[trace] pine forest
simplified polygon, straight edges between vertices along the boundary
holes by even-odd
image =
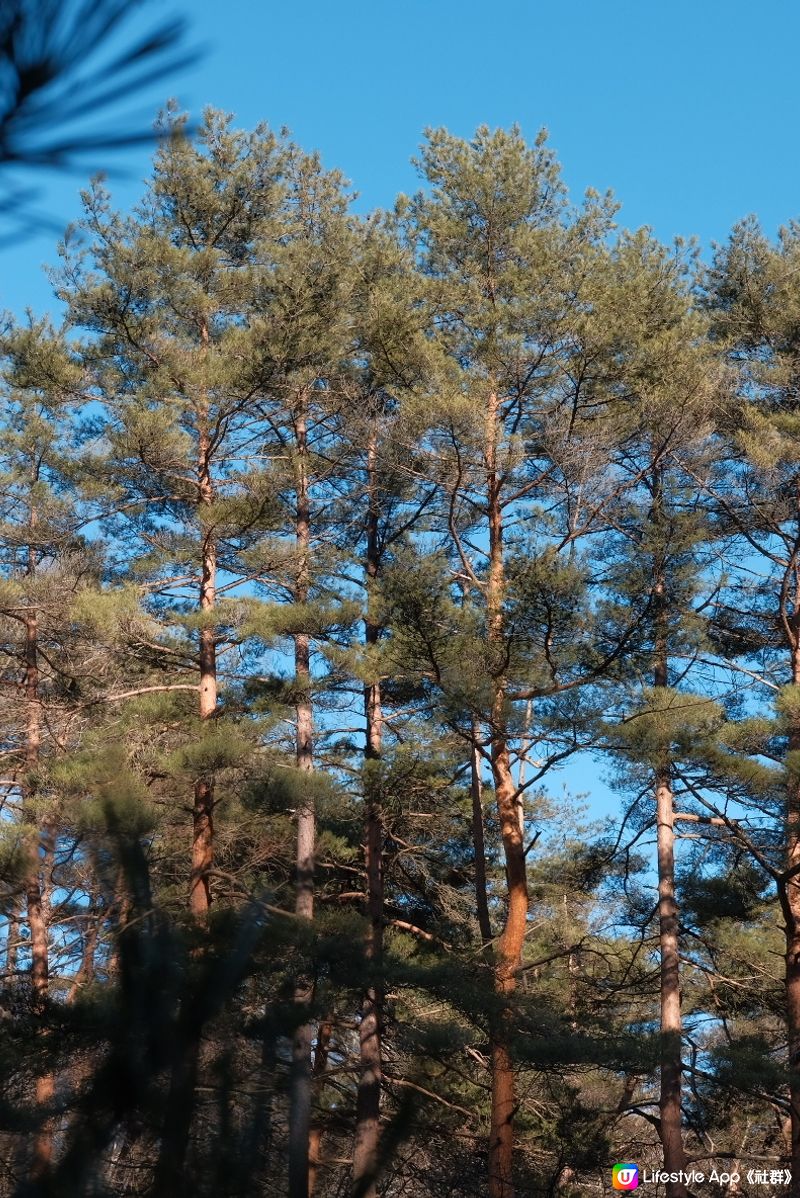
[[[418,154],[419,192],[365,215],[349,181],[283,133],[208,110],[196,131],[171,107],[138,205],[121,210],[100,177],[83,192],[83,215],[51,253],[52,316],[5,317],[0,334],[0,963],[0,1194],[16,1198],[583,1198],[612,1192],[612,1165],[636,1161],[653,1197],[800,1195],[800,223],[765,232],[748,217],[716,248],[625,231],[610,194],[569,198],[548,140],[481,126],[469,140],[432,128]]]

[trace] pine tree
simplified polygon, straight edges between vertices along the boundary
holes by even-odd
[[[714,315],[715,333],[739,377],[738,397],[729,410],[726,428],[736,464],[733,489],[714,490],[722,515],[767,576],[742,612],[721,621],[733,625],[726,638],[755,669],[777,657],[781,689],[777,703],[783,737],[783,772],[782,863],[770,863],[785,924],[785,975],[791,1121],[791,1164],[794,1190],[800,1192],[800,912],[800,892],[796,879],[800,866],[800,803],[794,758],[800,746],[796,696],[800,680],[800,595],[797,582],[800,478],[796,450],[797,413],[796,400],[797,312],[798,293],[793,280],[800,248],[800,231],[794,223],[781,230],[777,244],[771,244],[752,219],[735,228],[728,243],[718,249],[708,283],[708,301]]]
[[[362,233],[359,250],[359,284],[355,294],[357,344],[346,428],[353,448],[356,482],[348,502],[354,506],[353,523],[357,526],[364,597],[363,687],[364,745],[363,752],[364,848],[367,894],[366,967],[370,974],[362,998],[359,1026],[360,1077],[357,1095],[353,1177],[354,1194],[375,1198],[379,1164],[383,1007],[382,979],[385,912],[385,828],[382,808],[385,702],[382,675],[382,643],[385,633],[380,612],[380,587],[383,570],[398,542],[413,533],[427,502],[420,496],[407,460],[404,469],[400,462],[409,453],[404,416],[406,398],[425,376],[426,356],[420,319],[409,302],[415,287],[413,261],[399,243],[394,223],[374,224]]]
[[[74,240],[66,247],[60,294],[69,305],[72,323],[94,334],[85,354],[93,364],[103,407],[97,430],[108,446],[109,512],[116,516],[116,535],[124,538],[155,606],[183,612],[189,592],[196,593],[195,614],[181,621],[194,646],[200,728],[193,791],[189,907],[197,920],[205,919],[212,900],[215,807],[213,759],[225,753],[218,741],[224,734],[219,701],[218,664],[223,645],[238,641],[221,600],[247,573],[240,556],[271,517],[269,473],[254,461],[254,398],[264,386],[256,334],[245,321],[255,301],[255,255],[269,224],[279,221],[283,148],[262,128],[250,137],[230,131],[230,119],[208,112],[197,148],[185,138],[179,118],[169,122],[146,198],[132,217],[112,213],[108,196],[98,183],[86,196],[85,246]],[[182,651],[163,647],[166,661],[179,662]]]
[[[546,631],[548,598],[544,598],[544,629],[534,628],[540,581],[548,572],[555,581],[554,603],[572,604],[566,592],[580,586],[580,572],[558,562],[558,548],[572,539],[562,521],[568,509],[553,501],[554,515],[540,520],[541,543],[532,563],[509,540],[509,533],[530,519],[534,538],[536,503],[546,504],[578,464],[572,436],[591,390],[571,374],[572,344],[579,342],[586,282],[609,221],[609,208],[593,199],[577,214],[569,208],[554,158],[541,138],[529,149],[517,131],[492,133],[483,127],[469,143],[435,130],[423,150],[421,167],[432,194],[415,197],[408,209],[409,233],[416,241],[427,288],[431,325],[443,357],[439,429],[433,466],[447,496],[448,524],[460,576],[485,621],[485,703],[475,708],[486,731],[484,751],[491,769],[507,879],[507,906],[495,952],[495,984],[501,1003],[491,1043],[492,1109],[489,1149],[489,1192],[493,1198],[513,1196],[513,1123],[516,1106],[509,999],[515,990],[528,919],[524,795],[513,774],[517,730],[513,706],[560,688],[552,660],[554,630]],[[508,614],[518,600],[522,611],[531,600],[521,644],[543,631],[535,665],[519,658],[519,622]]]
[[[649,686],[631,700],[634,710],[625,710],[618,742],[625,745],[627,721],[637,721],[630,731],[640,757],[636,765],[650,770],[655,812],[658,887],[661,1065],[658,1126],[667,1173],[684,1173],[687,1159],[682,1140],[682,1039],[679,925],[675,877],[675,721],[700,719],[704,708],[702,695],[675,693],[675,678],[685,678],[702,639],[700,588],[712,589],[718,579],[706,578],[710,521],[697,497],[691,470],[704,470],[720,373],[705,345],[705,328],[691,301],[691,260],[677,247],[672,252],[642,233],[622,238],[610,258],[610,300],[600,308],[608,364],[605,384],[609,393],[609,417],[616,430],[614,469],[619,482],[618,494],[604,510],[610,545],[619,537],[622,557],[615,564],[609,550],[606,582],[619,587],[626,604],[639,613],[640,625],[626,652],[621,683],[639,690],[641,673],[650,674]],[[687,1186],[681,1181],[667,1183],[667,1193],[685,1198]]]
[[[51,942],[60,904],[54,898],[59,826],[55,795],[48,783],[48,763],[65,748],[64,717],[76,665],[67,628],[69,595],[95,567],[91,553],[84,550],[80,533],[83,518],[70,477],[72,410],[80,385],[80,372],[60,337],[44,322],[4,331],[5,365],[3,384],[2,476],[0,480],[4,642],[3,669],[10,729],[7,794],[14,794],[18,810],[14,823],[4,829],[23,895],[24,919],[29,931],[24,953],[29,960],[30,1005],[34,1029],[46,1037],[52,978]],[[55,1076],[46,1070],[38,1074],[35,1086],[38,1128],[31,1146],[30,1183],[42,1184],[49,1173],[52,1151],[52,1124],[46,1111],[54,1096]],[[20,933],[17,920],[9,922],[9,935]]]
[[[314,771],[314,689],[321,684],[312,677],[312,633],[341,618],[341,610],[325,600],[326,568],[330,563],[322,511],[331,490],[331,475],[336,463],[338,411],[342,403],[340,381],[351,346],[352,237],[343,180],[339,173],[323,171],[318,158],[293,149],[286,159],[280,246],[268,243],[262,248],[273,267],[260,278],[253,327],[265,375],[265,391],[258,399],[264,422],[263,451],[285,461],[275,480],[293,526],[293,544],[287,551],[274,541],[263,545],[248,559],[263,587],[283,592],[283,620],[293,625],[295,740],[295,762],[300,778],[297,791],[296,916],[310,922],[313,918],[316,841],[315,790],[309,777]],[[309,1194],[309,1147],[314,1026],[309,1016],[313,998],[313,981],[304,969],[294,988],[299,1023],[294,1037],[290,1090],[289,1139],[289,1193],[295,1198]]]

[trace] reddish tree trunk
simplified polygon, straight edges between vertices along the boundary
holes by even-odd
[[[500,407],[497,395],[492,392],[487,409],[485,460],[487,475],[487,508],[489,527],[489,564],[486,595],[488,639],[492,655],[491,665],[493,698],[490,722],[490,753],[497,811],[506,864],[507,898],[505,922],[496,950],[495,987],[504,1001],[514,992],[526,931],[529,900],[519,792],[513,780],[506,727],[505,628],[504,605],[506,583],[503,538],[502,478],[498,470],[497,450],[500,431]],[[491,1055],[492,1078],[489,1153],[489,1198],[514,1198],[513,1165],[513,1121],[516,1107],[515,1082],[510,1049],[512,1034],[509,1010],[503,1005],[492,1032]]]
[[[75,1000],[82,986],[90,984],[94,980],[95,974],[95,955],[97,946],[99,917],[96,901],[94,895],[90,902],[86,917],[82,957],[80,966],[74,977],[67,996],[67,1002],[71,1003]]]
[[[214,780],[210,773],[196,779],[194,789],[192,849],[189,904],[192,915],[199,920],[206,918],[211,902],[211,875],[214,859]],[[217,559],[215,530],[212,522],[207,520],[205,511],[213,502],[215,496],[211,465],[211,446],[204,401],[199,414],[198,477],[198,507],[202,532],[199,606],[202,613],[210,613],[215,608]],[[205,625],[200,629],[198,658],[199,674],[199,715],[202,722],[212,719],[216,713],[217,701],[216,635],[213,627]],[[205,356],[209,347],[209,332],[207,322],[203,321],[201,328],[201,353]]]
[[[209,774],[196,779],[194,789],[192,846],[190,885],[190,909],[195,918],[202,919],[207,915],[212,900],[211,877],[214,860],[214,778]],[[201,720],[210,720],[216,712],[217,700],[216,667],[216,643],[213,629],[203,628],[200,633],[199,665],[200,671],[200,693],[199,712]],[[215,557],[210,547],[204,555],[201,606],[204,611],[214,607]]]
[[[786,948],[785,959],[785,979],[789,1066],[792,1196],[800,1196],[800,784],[793,778],[789,783],[786,806],[786,857],[785,862],[788,878],[780,888],[785,927]],[[788,744],[789,753],[800,755],[800,720],[793,715]],[[796,643],[792,648],[792,679],[795,687],[800,687],[800,646]],[[796,620],[800,626],[800,612]]]
[[[199,609],[210,618],[200,628],[198,650],[199,690],[198,710],[201,723],[214,719],[218,703],[216,632],[210,621],[216,602],[217,544],[213,517],[209,511],[215,499],[212,465],[212,445],[208,420],[208,398],[204,393],[198,402],[197,513],[201,533]],[[200,1066],[201,1030],[195,1023],[193,1014],[194,995],[186,992],[181,1001],[180,1030],[171,1072],[169,1098],[162,1133],[161,1150],[156,1170],[155,1188],[160,1192],[178,1195],[186,1192],[185,1164],[194,1110],[194,1096]],[[191,867],[189,885],[189,911],[200,926],[206,921],[212,900],[211,880],[214,861],[214,777],[209,771],[196,778],[193,793]],[[211,347],[208,321],[202,317],[200,327],[200,359],[204,361]]]

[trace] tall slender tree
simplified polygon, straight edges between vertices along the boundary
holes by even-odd
[[[776,244],[771,244],[753,219],[736,226],[728,243],[718,249],[709,278],[708,299],[713,312],[715,335],[739,374],[738,398],[729,410],[727,425],[732,462],[738,462],[733,489],[712,488],[726,523],[733,526],[766,577],[738,616],[728,613],[721,623],[740,627],[739,646],[755,661],[779,652],[782,662],[778,707],[783,734],[782,839],[783,861],[770,863],[784,920],[786,1017],[790,1092],[792,1193],[800,1193],[800,819],[800,804],[795,757],[800,747],[800,690],[800,470],[796,448],[798,421],[798,348],[797,317],[800,294],[794,281],[800,256],[800,229],[794,222],[781,230]]]
[[[645,231],[622,238],[609,259],[617,323],[604,311],[610,414],[617,431],[613,457],[620,488],[607,513],[611,542],[621,533],[622,592],[642,616],[637,640],[629,646],[627,668],[628,686],[645,666],[635,650],[641,649],[649,657],[650,685],[641,697],[639,716],[652,727],[652,743],[642,754],[650,770],[655,813],[660,972],[660,1023],[661,1053],[658,1124],[666,1172],[681,1175],[687,1165],[682,1136],[682,1033],[679,930],[675,864],[675,722],[682,707],[703,709],[702,698],[690,693],[692,656],[703,642],[702,596],[718,582],[709,566],[710,520],[689,471],[704,469],[722,375],[706,347],[704,320],[692,309],[692,259],[679,247],[661,247]],[[680,1198],[688,1192],[681,1180],[668,1182],[668,1192]],[[686,696],[674,692],[675,679],[688,677]]]
[[[416,528],[433,492],[418,489],[412,465],[414,454],[405,439],[405,401],[425,376],[427,360],[421,319],[412,301],[415,287],[414,265],[408,250],[400,244],[395,221],[375,221],[363,231],[359,244],[358,285],[355,292],[356,338],[346,427],[353,455],[354,483],[348,501],[358,533],[364,613],[363,666],[361,671],[364,736],[362,780],[364,808],[364,862],[366,878],[366,908],[365,963],[369,974],[362,995],[359,1025],[360,1074],[357,1092],[353,1174],[354,1194],[375,1198],[379,1164],[380,1122],[383,1065],[385,878],[385,822],[381,794],[385,717],[382,648],[385,632],[380,599],[381,577],[396,545]]]
[[[332,489],[331,477],[338,463],[338,415],[342,400],[340,382],[352,344],[352,234],[345,183],[340,173],[324,171],[319,158],[292,148],[287,156],[281,243],[264,246],[271,268],[260,280],[255,327],[266,388],[259,401],[264,418],[264,451],[283,460],[275,479],[293,527],[276,554],[274,541],[261,548],[267,570],[258,575],[258,551],[249,559],[263,587],[283,599],[292,629],[294,666],[295,760],[298,773],[295,914],[306,923],[313,919],[316,830],[314,772],[314,679],[311,665],[315,628],[323,635],[341,613],[325,594],[330,558],[331,531],[321,513]],[[300,1022],[294,1036],[290,1088],[289,1142],[289,1191],[293,1198],[306,1198],[309,1191],[309,1141],[312,1097],[313,981],[306,964],[295,984],[295,1005]]]
[[[492,1107],[489,1149],[489,1192],[493,1198],[513,1198],[513,1124],[516,1107],[509,1000],[515,989],[528,922],[528,899],[523,791],[515,782],[513,767],[517,734],[513,703],[533,698],[514,687],[509,616],[514,574],[521,563],[509,541],[509,530],[517,528],[526,508],[545,494],[554,495],[553,481],[570,471],[570,438],[584,400],[583,381],[570,375],[571,346],[579,336],[585,281],[610,217],[608,207],[591,199],[581,213],[570,210],[554,157],[541,138],[529,148],[517,130],[493,132],[482,127],[470,143],[435,130],[423,150],[421,166],[431,194],[415,197],[408,210],[409,232],[416,242],[427,287],[430,319],[443,356],[441,423],[434,466],[448,493],[448,521],[459,574],[484,614],[486,643],[486,753],[490,765],[506,868],[506,908],[495,952],[495,982],[500,1005],[491,1040]]]
[[[197,147],[186,139],[181,118],[169,118],[147,196],[133,217],[113,213],[106,192],[97,184],[85,197],[84,243],[69,243],[59,284],[73,324],[94,334],[85,354],[94,366],[103,408],[97,426],[107,445],[108,508],[128,553],[142,560],[142,574],[155,605],[180,613],[194,590],[195,615],[183,623],[194,645],[200,746],[193,783],[189,905],[194,918],[204,921],[212,901],[215,809],[214,761],[218,754],[220,651],[237,638],[219,611],[220,598],[248,574],[240,556],[262,528],[270,510],[268,472],[255,462],[254,431],[260,422],[253,403],[262,388],[255,334],[245,318],[253,309],[256,252],[281,206],[283,148],[264,128],[249,136],[231,131],[229,118],[208,112]]]

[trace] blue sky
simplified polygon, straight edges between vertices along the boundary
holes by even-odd
[[[504,125],[517,121],[530,138],[545,125],[576,197],[588,186],[613,189],[623,204],[621,220],[630,227],[649,223],[662,238],[696,233],[704,243],[725,237],[733,221],[754,210],[770,230],[800,212],[800,92],[796,86],[800,9],[794,0],[766,0],[757,8],[743,0],[480,0],[311,0],[289,3],[272,0],[174,0],[170,7],[188,18],[194,40],[206,49],[196,66],[154,88],[140,112],[147,119],[169,94],[196,113],[206,102],[233,111],[244,127],[265,119],[275,126],[288,125],[303,146],[320,148],[327,165],[342,167],[361,195],[360,206],[390,205],[397,192],[417,186],[410,162],[426,125],[443,125],[468,136],[477,124]],[[54,232],[3,250],[0,278],[0,307],[53,306],[39,265],[54,258]],[[42,201],[58,225],[77,216],[81,175],[48,181]],[[147,169],[148,150],[140,147],[121,159],[130,176],[113,184],[121,205],[131,202]],[[152,4],[130,26],[164,12],[168,5]]]

